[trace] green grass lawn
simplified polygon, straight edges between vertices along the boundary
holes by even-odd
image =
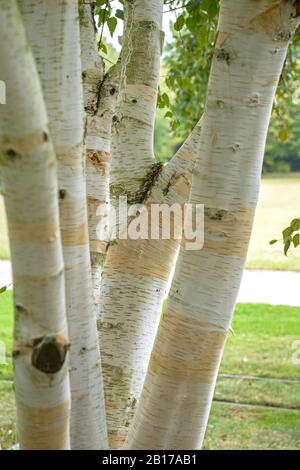
[[[299,191],[300,185],[300,173],[294,173],[281,176],[272,175],[263,178],[258,206],[256,214],[246,267],[250,269],[289,270],[300,271],[300,249],[291,249],[287,257],[283,253],[283,247],[281,241],[274,245],[269,245],[269,240],[281,238],[281,232],[290,222],[294,217],[300,217]]]
[[[300,271],[300,248],[290,250],[288,257],[284,256],[281,243],[270,246],[269,241],[273,239],[280,238],[282,229],[288,225],[291,219],[300,216],[300,209],[298,201],[298,194],[300,186],[300,173],[296,173],[279,176],[273,175],[263,178],[260,196],[249,253],[247,264],[247,268],[257,269],[291,270]],[[0,196],[0,259],[5,259],[9,258],[9,251],[6,230],[6,225],[3,201]]]
[[[204,449],[300,449],[300,365],[293,364],[292,359],[294,351],[292,347],[294,341],[300,339],[300,309],[293,307],[276,307],[267,305],[239,304],[236,309],[233,325],[234,334],[229,335],[215,393],[215,399],[209,421],[204,445]],[[9,291],[0,295],[0,339],[6,344],[8,365],[0,365],[0,444],[4,449],[16,442],[15,425],[15,411],[12,384],[13,373],[11,364],[12,330],[12,293]],[[224,377],[225,374],[248,376],[261,376],[262,380],[250,380],[239,377]],[[273,380],[284,378],[288,381]]]

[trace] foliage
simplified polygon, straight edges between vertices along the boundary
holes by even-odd
[[[282,239],[284,247],[284,253],[286,256],[292,244],[295,248],[299,246],[300,242],[300,218],[293,218],[290,223],[282,232]],[[272,245],[278,242],[280,240],[274,239],[269,242],[271,246]]]
[[[165,61],[167,72],[165,83],[169,92],[159,96],[158,106],[165,109],[165,117],[170,119],[170,127],[177,135],[184,139],[199,119],[204,109],[206,91],[216,32],[219,4],[218,0],[192,0],[185,2],[175,0],[171,3],[177,18],[172,28],[173,39],[166,47]],[[168,99],[169,94],[173,99]],[[180,11],[180,15],[175,12]]]
[[[165,109],[165,117],[170,119],[170,128],[184,139],[199,119],[204,110],[207,85],[217,27],[219,1],[193,0],[186,2],[175,0],[170,2],[175,10],[180,12],[173,26],[173,39],[167,46],[165,61],[167,72],[165,82],[169,90],[160,95],[158,103],[159,107]],[[278,88],[271,121],[264,164],[264,172],[277,172],[300,171],[300,129],[297,118],[298,106],[300,102],[300,62],[299,58],[300,46],[300,29],[295,34],[293,43],[289,50]]]
[[[163,79],[159,88],[158,103],[159,112],[156,145],[158,150],[157,142],[164,142],[160,138],[162,130],[167,133],[169,140],[171,132],[176,138],[176,143],[180,140],[184,140],[204,112],[206,91],[217,28],[217,22],[219,10],[219,0],[164,0],[164,14],[172,11],[175,19],[171,27],[172,39],[165,47],[163,73]],[[299,57],[300,41],[300,28],[296,33],[288,54],[277,92],[267,142],[263,170],[265,172],[287,172],[300,170],[300,126],[297,119],[297,108],[300,101],[300,61]],[[124,18],[122,7],[124,0],[118,3],[107,0],[96,0],[94,10],[98,29],[99,51],[108,64],[117,62],[117,54],[103,34],[103,28],[106,23],[111,37],[115,34],[118,22],[122,22]],[[171,157],[171,145],[161,145],[159,148],[160,160],[164,161]]]
[[[119,21],[123,21],[124,17],[124,13],[122,9],[113,7],[113,1],[107,0],[96,0],[94,4],[94,14],[95,18],[96,26],[98,30],[98,47],[99,51],[103,58],[110,62],[111,48],[108,43],[104,35],[104,27],[106,24],[111,37],[115,36],[114,35]],[[123,0],[118,0],[121,5],[124,3]]]

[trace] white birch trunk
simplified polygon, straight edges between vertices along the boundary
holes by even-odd
[[[178,251],[178,240],[119,240],[109,247],[101,288],[100,317],[98,324],[103,350],[104,375],[109,434],[111,447],[121,447],[124,441],[143,385],[150,354],[156,332],[169,278]],[[133,2],[129,8],[139,7],[136,11],[129,9],[126,15],[125,40],[124,49],[121,54],[123,66],[122,83],[127,83],[130,92],[128,96],[121,94],[121,106],[127,107],[123,119],[123,125],[117,121],[113,138],[112,158],[113,170],[112,194],[114,204],[118,206],[117,196],[127,194],[130,202],[143,202],[149,205],[153,202],[169,204],[187,202],[189,196],[191,175],[196,154],[200,131],[200,122],[169,164],[163,167],[153,162],[153,142],[149,136],[153,130],[153,119],[144,124],[145,115],[155,116],[156,88],[151,89],[150,85],[157,87],[162,37],[156,18],[162,7],[162,1],[154,5],[147,4],[148,10],[144,15],[152,15],[152,21],[148,22],[146,29],[143,20],[140,24],[143,30],[132,31],[131,22],[141,9],[145,10],[145,2]],[[135,61],[126,68],[128,49]],[[143,176],[143,181],[132,178],[134,171],[139,171]],[[148,155],[141,168],[135,169],[144,155]],[[145,64],[142,56],[147,51]],[[133,125],[137,125],[137,131],[133,130]],[[119,151],[123,155],[119,159]]]
[[[71,449],[97,449],[106,448],[106,429],[99,348],[97,338],[91,276],[86,204],[85,163],[85,154],[83,146],[83,100],[82,93],[78,3],[71,0],[40,0],[23,2],[22,9],[41,79],[58,163],[58,169],[61,229],[65,267],[67,314],[71,345],[70,356],[70,375],[72,404],[71,413]]]
[[[177,264],[166,311],[160,324],[152,353],[142,394],[126,447],[132,449],[195,449],[201,447],[206,427],[220,361],[231,321],[245,261],[259,189],[259,185],[266,135],[275,92],[287,51],[287,47],[297,20],[293,18],[296,11],[293,1],[249,0],[222,0],[218,34],[209,84],[207,101],[201,133],[199,153],[193,180],[190,202],[206,204],[205,243],[202,251],[186,251],[182,245]]]
[[[48,450],[69,448],[69,418],[70,400],[68,370],[66,359],[66,354],[69,346],[65,306],[64,269],[59,224],[58,194],[55,155],[48,128],[48,122],[38,75],[19,12],[15,1],[0,0],[0,77],[6,82],[7,96],[6,105],[0,105],[0,170],[8,224],[14,284],[14,339],[13,356],[15,376],[15,389],[17,412],[17,432],[21,450]]]
[[[112,141],[111,179],[110,184],[112,203],[117,210],[119,196],[127,196],[129,203],[143,202],[154,178],[158,176],[160,166],[155,163],[153,149],[153,133],[160,65],[161,43],[161,29],[163,0],[157,0],[150,2],[143,0],[136,0],[124,3],[125,17],[125,30],[121,58],[120,91],[114,121]],[[118,240],[113,240],[109,248],[101,286],[100,315],[98,326],[103,353],[103,369],[108,429],[111,447],[116,448],[120,447],[125,439],[128,426],[135,408],[136,398],[141,386],[145,372],[140,361],[136,361],[136,357],[144,357],[144,338],[152,321],[150,314],[143,325],[137,322],[142,303],[152,306],[152,295],[157,289],[161,290],[161,280],[147,282],[139,299],[135,299],[137,290],[145,284],[145,274],[138,269],[134,271],[134,266],[137,262],[136,250],[143,245],[132,244]],[[154,310],[159,307],[154,300]],[[140,260],[144,256],[140,252]]]
[[[84,105],[87,117],[85,142],[86,146],[86,174],[88,215],[89,239],[94,297],[97,312],[99,310],[100,290],[100,283],[109,240],[109,169],[112,119],[118,92],[115,74],[104,75],[104,65],[98,51],[96,41],[96,31],[91,4],[80,5],[80,28]]]

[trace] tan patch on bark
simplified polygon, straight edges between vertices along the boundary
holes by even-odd
[[[39,130],[41,131],[39,131],[29,136],[27,136],[19,140],[8,146],[10,150],[11,149],[18,153],[22,153],[33,152],[36,147],[45,143],[49,138],[48,132]]]
[[[218,326],[209,324],[177,313],[168,308],[163,317],[155,343],[149,364],[149,371],[169,378],[176,382],[185,381],[192,383],[211,383],[227,336],[227,332]]]
[[[105,269],[105,275],[124,274],[130,274],[153,277],[158,279],[167,280],[170,274],[171,267],[167,262],[174,257],[169,253],[178,247],[177,241],[171,240],[118,240],[117,245],[111,245],[108,251]]]
[[[13,243],[18,244],[44,244],[49,243],[53,241],[57,238],[59,231],[58,221],[53,219],[43,220],[43,221],[27,223],[19,223],[8,221],[10,239]]]
[[[278,0],[276,3],[272,2],[265,10],[261,12],[250,20],[249,25],[251,30],[269,33],[274,33],[280,31],[284,27],[286,28],[287,23],[286,20],[286,5],[288,2],[288,0]]]
[[[110,154],[104,151],[91,150],[87,150],[87,165],[91,165],[101,176],[108,176],[109,172],[109,160]]]
[[[88,233],[88,228],[86,224],[85,224],[80,225],[80,226],[68,229],[62,229],[61,232],[62,242],[63,246],[69,246],[84,245],[88,243],[89,242]]]
[[[140,84],[127,84],[124,91],[123,90],[124,95],[129,94],[135,96],[139,96],[146,100],[150,102],[155,102],[157,98],[157,90],[149,86],[144,85]]]
[[[83,148],[81,143],[73,147],[65,148],[55,148],[57,160],[63,165],[66,166],[71,166],[73,171],[77,170],[78,171],[83,172]]]
[[[123,446],[128,432],[128,428],[124,427],[126,428],[121,428],[118,432],[114,432],[110,433],[109,438],[109,447],[113,449],[121,449]]]
[[[17,426],[19,443],[22,450],[58,450],[66,448],[69,438],[68,420],[69,412],[69,403],[65,402],[55,407],[49,408],[33,408],[21,403],[17,403]]]
[[[94,253],[97,253],[106,254],[107,250],[108,242],[104,241],[92,240],[90,240],[90,251]]]
[[[226,256],[230,256],[245,257],[247,254],[248,246],[251,234],[254,215],[254,209],[248,209],[237,211],[229,211],[206,208],[205,210],[204,223],[204,243],[203,250],[211,251]],[[182,243],[183,247],[189,240],[183,238]]]

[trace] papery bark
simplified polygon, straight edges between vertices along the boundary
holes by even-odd
[[[107,447],[106,426],[100,357],[96,327],[95,307],[92,292],[92,286],[87,215],[85,169],[85,151],[83,141],[84,115],[81,74],[79,19],[78,3],[71,0],[40,0],[21,2],[22,12],[39,71],[49,118],[50,129],[54,143],[58,166],[60,221],[65,268],[67,315],[71,345],[70,354],[70,374],[72,405],[71,410],[71,449],[102,449]]]
[[[0,65],[1,77],[6,83],[7,96],[5,105],[0,105],[0,173],[7,217],[13,275],[14,297],[14,343],[13,348],[14,380],[17,414],[17,434],[21,450],[40,450],[69,449],[69,432],[70,400],[69,377],[66,357],[69,346],[66,313],[63,254],[59,226],[58,190],[54,149],[48,127],[48,119],[38,76],[31,49],[28,42],[20,13],[14,0],[0,2]]]
[[[149,364],[147,375],[139,404],[126,446],[130,449],[196,449],[201,446],[206,428],[219,366],[225,342],[229,329],[243,271],[259,191],[262,163],[268,126],[276,88],[285,59],[288,45],[298,21],[295,2],[285,1],[222,0],[219,24],[197,159],[191,191],[190,203],[205,205],[205,240],[203,249],[199,251],[187,251],[183,239],[165,313],[159,327]]]

